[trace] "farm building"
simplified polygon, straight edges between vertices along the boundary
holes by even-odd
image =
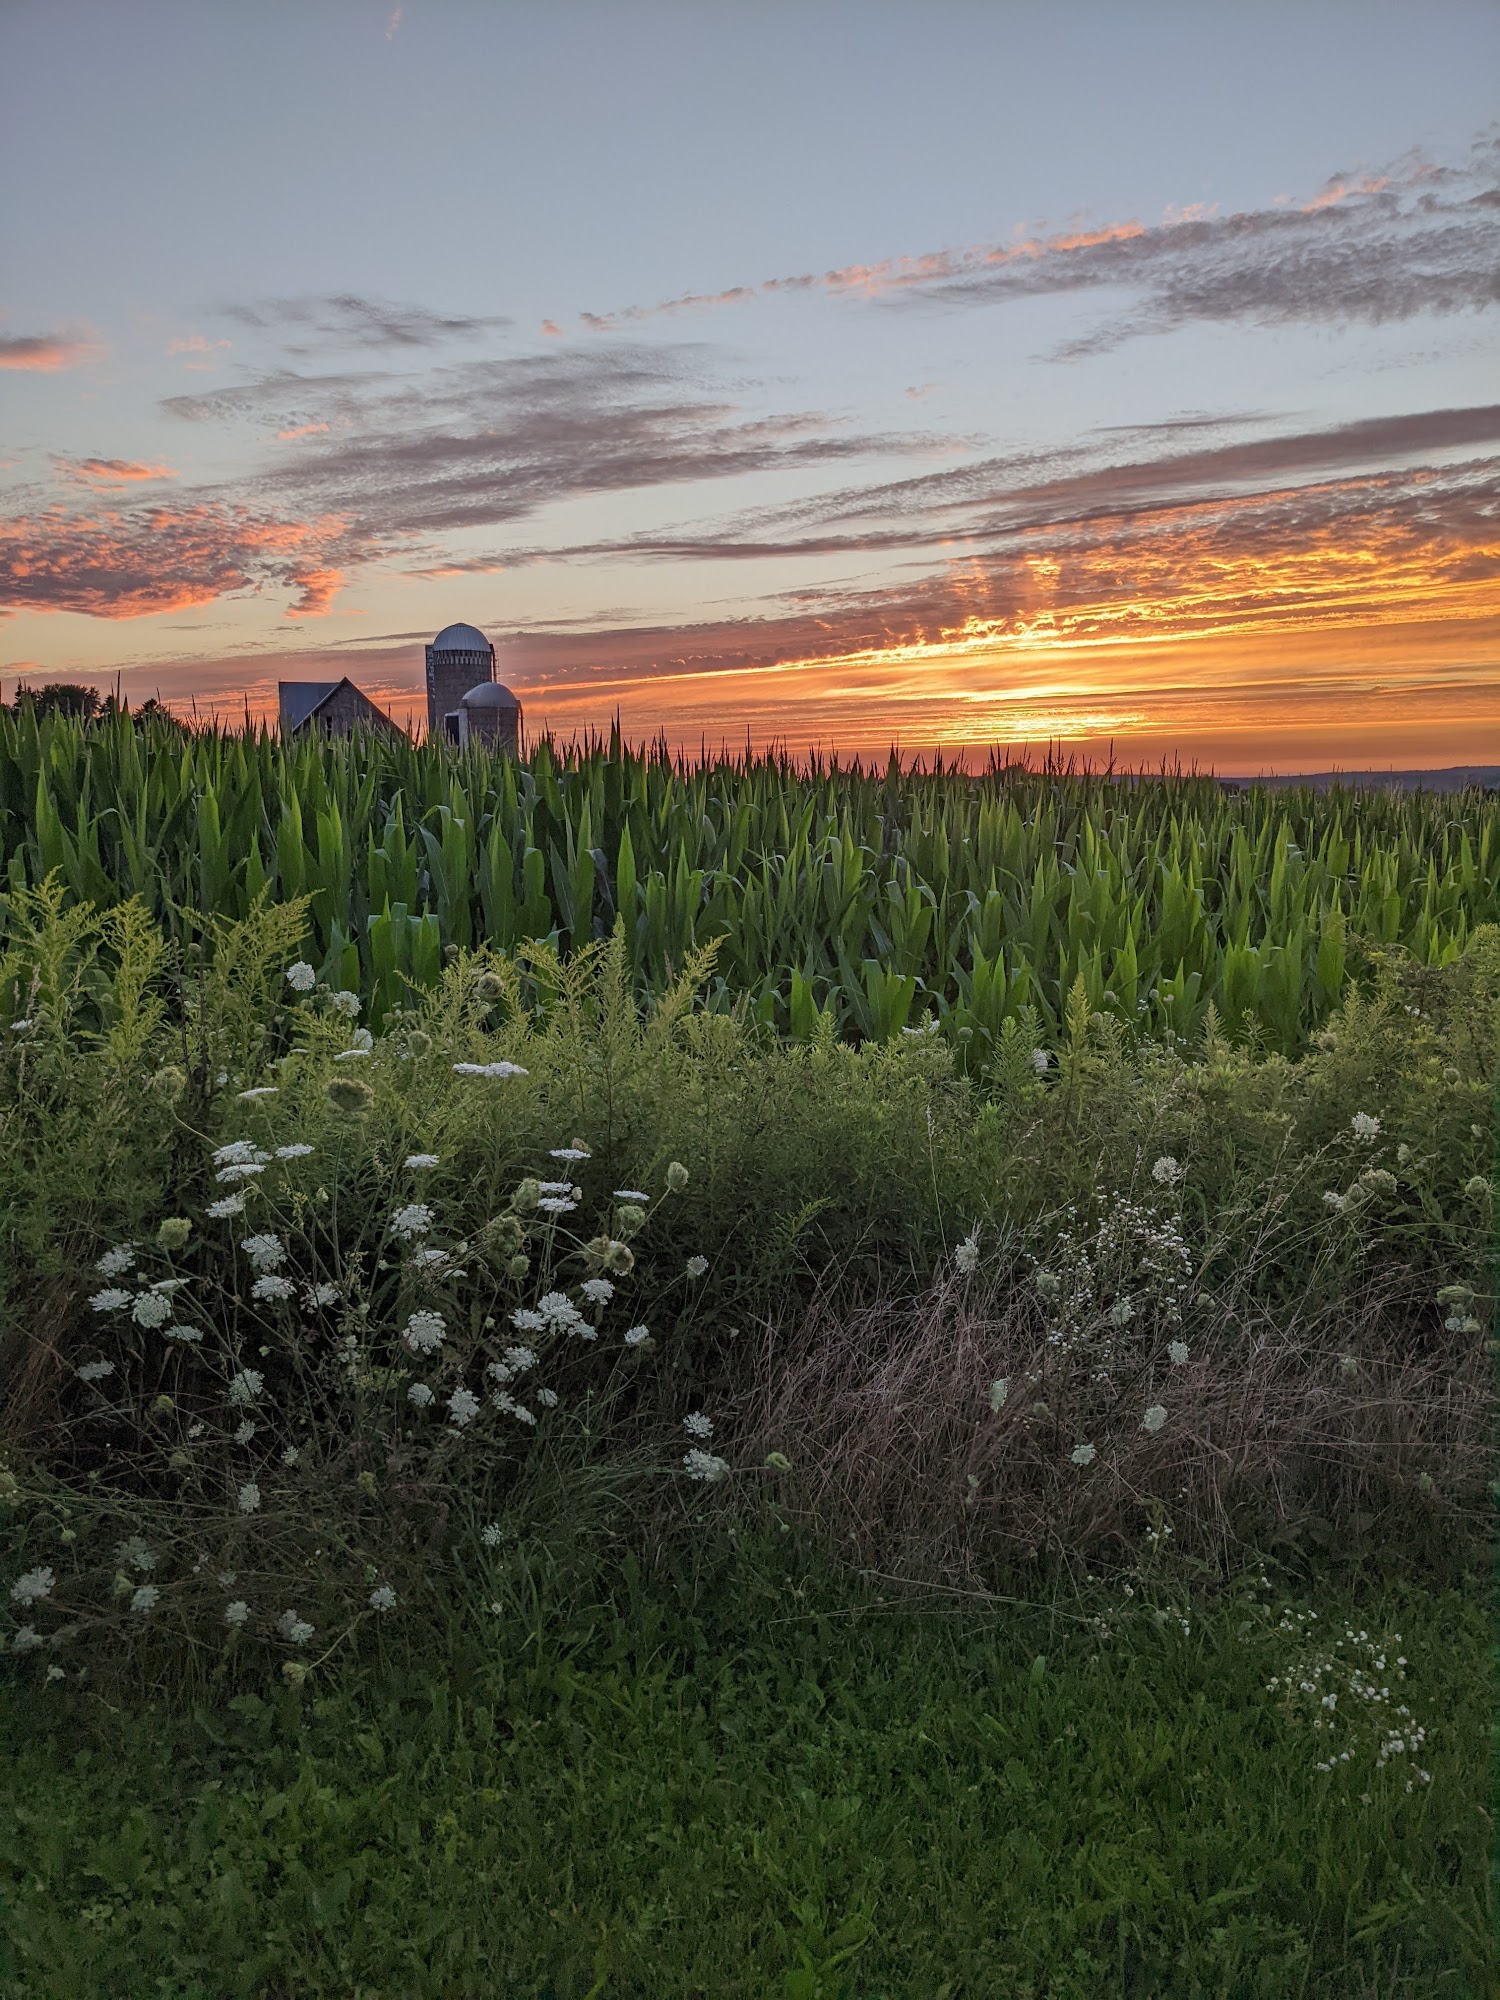
[[[350,735],[359,727],[396,734],[396,725],[346,677],[334,682],[278,682],[280,724],[283,735],[293,735],[315,728],[331,735]]]
[[[462,746],[472,742],[514,754],[519,754],[522,711],[518,698],[495,679],[495,647],[472,625],[457,622],[443,629],[425,650],[429,734],[432,739]]]

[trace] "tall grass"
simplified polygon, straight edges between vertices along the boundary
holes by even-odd
[[[978,780],[938,767],[926,775],[748,757],[693,766],[610,739],[562,749],[543,739],[525,761],[382,738],[335,743],[135,725],[124,715],[89,723],[0,714],[0,938],[17,894],[53,875],[71,898],[104,907],[136,897],[179,938],[190,934],[194,912],[242,918],[264,891],[274,902],[308,898],[314,961],[332,985],[360,991],[376,1027],[417,988],[436,985],[446,951],[544,938],[566,952],[624,926],[635,991],[661,992],[697,945],[721,940],[709,998],[804,1042],[819,1034],[880,1041],[934,1019],[964,1071],[984,1066],[1004,1025],[1031,1005],[1046,1039],[1062,1034],[1068,996],[1151,1035],[1197,1036],[1212,1000],[1225,1031],[1290,1055],[1325,1021],[1373,948],[1398,947],[1427,968],[1451,963],[1476,925],[1500,919],[1500,803],[1475,790],[1447,796],[1221,790],[1213,781],[1178,775],[1122,785],[1101,774],[994,767]]]

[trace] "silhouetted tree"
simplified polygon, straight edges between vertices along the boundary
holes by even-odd
[[[95,689],[81,684],[49,683],[35,689],[24,685],[18,687],[14,704],[16,711],[29,707],[38,715],[67,715],[86,720],[94,718],[101,709],[101,698]]]

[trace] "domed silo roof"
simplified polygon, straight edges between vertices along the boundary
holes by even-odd
[[[482,682],[469,690],[461,699],[460,706],[466,709],[486,708],[505,709],[519,709],[521,705],[514,693],[502,684],[495,682]]]
[[[460,622],[452,624],[440,631],[432,643],[434,651],[470,652],[475,651],[487,652],[491,650],[489,641],[472,625]]]

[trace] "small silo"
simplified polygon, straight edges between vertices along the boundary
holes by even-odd
[[[493,750],[519,757],[522,714],[521,704],[513,692],[503,685],[493,681],[483,681],[468,690],[459,703],[458,742],[462,745],[477,743]]]

